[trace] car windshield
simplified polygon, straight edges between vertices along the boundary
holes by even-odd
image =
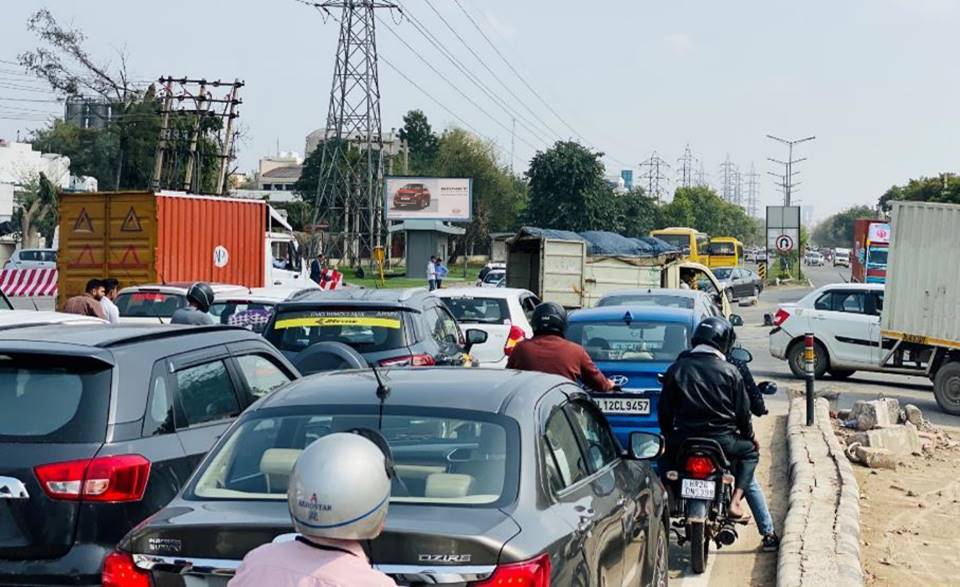
[[[396,473],[392,488],[391,502],[415,504],[445,504],[469,506],[489,506],[498,502],[505,493],[515,493],[518,464],[517,433],[506,418],[476,412],[428,407],[395,408],[384,413],[380,429],[391,449]],[[378,418],[373,406],[319,406],[291,415],[288,409],[281,414],[264,414],[247,420],[235,428],[200,472],[187,498],[245,500],[284,500],[294,463],[304,447],[327,434],[361,428],[378,429]]]
[[[731,256],[735,255],[735,247],[734,243],[726,242],[722,242],[718,243],[711,243],[708,248],[709,255],[726,256]]]
[[[639,362],[672,362],[681,352],[689,347],[688,329],[686,325],[672,322],[652,321],[633,321],[628,323],[621,320],[616,321],[588,322],[575,321],[569,324],[566,334],[566,338],[583,346],[594,361]]]
[[[186,295],[157,292],[155,291],[124,292],[118,296],[115,302],[121,317],[139,317],[170,318],[179,309],[186,305]]]
[[[732,273],[733,268],[717,268],[713,270],[714,276],[719,280],[729,279]]]
[[[266,334],[266,338],[280,350],[290,352],[299,352],[314,344],[321,342],[338,342],[346,344],[361,353],[385,351],[404,347],[403,322],[399,311],[362,310],[356,309],[318,309],[280,312]]]
[[[506,324],[510,322],[510,315],[506,299],[467,297],[454,297],[450,298],[442,298],[443,302],[459,322],[463,323]]]
[[[663,235],[656,235],[656,238],[662,240],[686,253],[690,253],[690,237],[687,235],[673,235],[665,234]]]
[[[65,356],[54,357],[43,355],[1,353],[0,358],[0,422],[0,442],[67,443],[102,442],[105,437],[110,398],[111,369],[100,362]]]
[[[672,307],[687,309],[694,309],[694,301],[693,297],[650,294],[642,293],[644,294],[635,294],[613,295],[602,298],[597,305],[599,307],[621,305],[640,305],[649,306]]]

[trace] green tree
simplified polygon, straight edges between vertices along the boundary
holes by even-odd
[[[558,141],[549,150],[536,152],[532,160],[527,175],[529,186],[529,202],[524,215],[524,223],[543,227],[576,231],[591,230],[607,230],[616,222],[617,212],[612,190],[603,179],[604,167],[600,159],[603,154],[593,152],[575,141]]]
[[[663,207],[661,227],[672,226],[682,226],[691,227],[713,236],[732,236],[747,244],[755,243],[762,240],[761,236],[762,230],[759,220],[751,217],[739,206],[725,201],[707,186],[683,187],[677,189],[671,202]]]
[[[22,248],[34,248],[39,246],[39,237],[44,237],[48,245],[52,242],[54,231],[58,221],[57,190],[44,174],[40,173],[36,176],[27,180],[15,193],[14,198],[16,206],[12,220],[15,232],[20,234]]]
[[[853,244],[854,234],[854,220],[862,218],[877,218],[876,212],[869,206],[859,205],[844,210],[825,219],[815,227],[809,238],[820,246],[830,247],[851,248]]]
[[[892,207],[892,202],[898,200],[949,203],[960,203],[960,178],[952,173],[943,173],[936,177],[921,177],[917,179],[911,179],[904,186],[893,186],[881,196],[879,203],[882,210],[889,211]]]
[[[410,166],[407,174],[414,175],[430,175],[440,148],[440,139],[433,131],[425,114],[417,108],[406,113],[403,118],[403,126],[398,133],[400,138],[409,150]]]
[[[618,217],[617,228],[624,236],[633,237],[639,237],[648,236],[651,231],[662,226],[663,222],[663,209],[654,198],[648,197],[642,188],[638,187],[625,194],[614,197],[618,208]]]

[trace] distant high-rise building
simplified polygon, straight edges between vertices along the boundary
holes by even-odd
[[[621,178],[623,179],[625,188],[629,191],[633,190],[634,184],[634,174],[633,170],[626,169],[621,171]]]
[[[809,227],[813,226],[813,221],[814,209],[812,206],[804,205],[801,207],[802,225]]]
[[[103,129],[115,118],[114,104],[103,99],[82,97],[71,97],[66,100],[64,107],[64,121],[85,129]]]

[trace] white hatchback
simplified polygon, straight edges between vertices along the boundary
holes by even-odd
[[[792,373],[799,378],[805,377],[803,361],[804,335],[811,332],[815,338],[815,375],[818,379],[828,372],[835,378],[847,378],[857,370],[872,371],[888,371],[880,366],[884,351],[881,347],[880,316],[883,306],[884,284],[844,284],[826,285],[813,291],[794,304],[780,304],[774,318],[774,327],[769,336],[769,351],[774,357],[788,361]]]
[[[524,289],[472,287],[474,288],[452,288],[433,291],[433,295],[441,299],[461,325],[486,332],[488,337],[486,342],[473,346],[470,353],[479,363],[481,367],[498,368],[505,368],[510,354],[517,343],[534,335],[529,321],[540,300],[532,293]]]
[[[53,249],[20,249],[15,251],[7,261],[3,268],[8,269],[57,269],[57,250]]]

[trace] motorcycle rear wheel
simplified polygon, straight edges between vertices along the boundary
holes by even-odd
[[[697,574],[702,574],[705,570],[709,556],[709,541],[706,535],[704,522],[691,522],[688,526],[688,534],[691,550],[691,564],[693,572]]]

